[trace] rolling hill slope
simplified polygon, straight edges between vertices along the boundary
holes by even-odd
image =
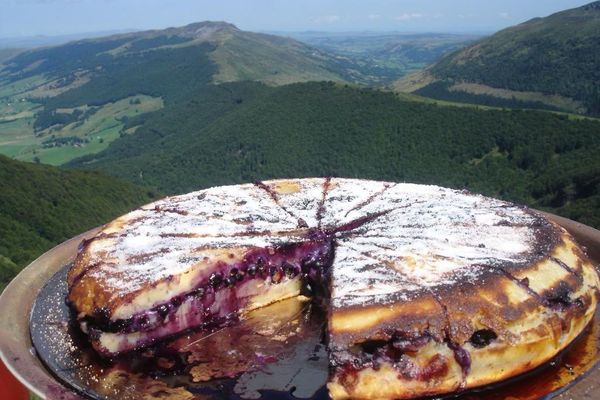
[[[54,47],[29,50],[4,62],[0,77],[11,80],[43,74],[55,77],[64,77],[78,70],[94,75],[106,61],[134,56],[145,53],[158,51],[162,58],[167,58],[169,53],[159,51],[201,46],[210,46],[208,57],[216,66],[218,70],[214,77],[215,82],[242,80],[257,80],[272,84],[282,84],[299,81],[341,79],[339,75],[329,67],[327,56],[293,39],[264,34],[242,31],[230,23],[206,21],[188,25],[183,27],[121,34],[98,38],[81,40]],[[170,65],[176,67],[179,60],[173,60]],[[195,63],[207,63],[202,59],[197,59]]]
[[[0,191],[0,291],[19,270],[49,248],[75,235],[107,221],[153,199],[155,195],[149,191],[106,175],[94,172],[64,171],[53,167],[15,161],[0,155],[0,180],[2,189]]]
[[[0,64],[0,153],[24,161],[39,160],[43,163],[58,164],[79,156],[99,152],[116,138],[132,133],[123,127],[127,119],[167,106],[171,106],[195,93],[206,89],[208,84],[244,80],[265,82],[270,85],[316,80],[342,81],[345,69],[353,66],[346,60],[343,65],[335,58],[292,39],[263,34],[242,31],[230,24],[219,22],[202,22],[179,28],[121,34],[102,38],[82,40],[55,47],[23,51]],[[96,124],[102,129],[87,129],[89,118],[107,117],[105,123]],[[123,105],[118,111],[110,103]]]
[[[560,12],[544,18],[537,18],[501,31],[470,46],[446,56],[424,72],[405,78],[397,84],[397,88],[436,98],[494,105],[555,109],[591,115],[600,115],[600,30],[600,2],[596,1],[585,6]]]

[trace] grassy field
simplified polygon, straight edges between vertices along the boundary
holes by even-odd
[[[529,101],[538,101],[545,104],[576,113],[583,113],[586,111],[584,106],[579,102],[563,96],[557,95],[550,95],[538,92],[519,91],[497,88],[475,83],[456,83],[449,88],[450,91],[462,91],[473,94],[480,95],[488,95],[506,99],[514,98],[518,100]]]
[[[7,82],[0,80],[0,101],[11,102],[21,100],[15,97],[26,93],[31,90],[33,90],[49,82],[49,79],[40,74],[16,81],[12,82]]]
[[[35,112],[39,109],[39,105],[28,101],[16,102],[0,102],[0,153],[22,161],[32,161],[55,165],[59,165],[83,155],[96,153],[104,149],[113,141],[119,137],[123,129],[126,118],[157,110],[163,107],[163,99],[142,95],[127,98],[98,107],[93,114],[86,118],[63,126],[54,126],[39,132],[34,132],[33,125],[35,118]],[[84,142],[59,144],[50,147],[49,142],[70,137],[80,138]],[[60,110],[67,113],[74,110]],[[124,134],[131,133],[128,129]]]
[[[452,101],[435,99],[411,93],[401,92],[395,92],[396,96],[401,100],[425,103],[448,107],[473,108],[483,110],[503,110],[502,107],[489,106],[471,103],[456,102]],[[600,119],[584,115],[565,112],[548,110],[535,110],[537,111],[546,112],[564,116],[571,120],[593,120],[597,121]]]
[[[218,73],[213,77],[216,83],[244,80],[259,80],[272,85],[282,85],[302,81],[320,81],[325,80],[340,81],[341,77],[336,73],[325,68],[325,61],[311,55],[308,49],[299,43],[291,40],[261,34],[247,33],[240,33],[235,31],[231,33],[221,33],[218,39],[220,43],[211,54],[211,58],[218,66]]]

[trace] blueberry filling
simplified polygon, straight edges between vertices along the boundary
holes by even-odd
[[[403,335],[397,335],[388,340],[374,340],[365,342],[353,347],[349,351],[336,353],[343,358],[333,364],[340,366],[338,376],[343,385],[353,386],[357,380],[357,375],[360,370],[368,368],[379,370],[383,364],[391,364],[401,377],[406,379],[423,381],[447,375],[449,367],[448,360],[443,356],[438,354],[423,362],[417,363],[410,354],[416,352],[433,340],[428,334],[419,336]]]
[[[465,376],[469,373],[471,366],[471,358],[469,352],[459,345],[449,340],[447,342],[449,348],[453,351],[455,360],[460,366]]]
[[[302,271],[303,277],[320,278],[325,275],[325,271],[331,259],[332,248],[331,240],[328,236],[325,240],[308,242],[272,249],[259,249],[246,254],[242,261],[232,265],[220,262],[215,266],[221,271],[211,273],[205,282],[187,293],[173,297],[169,302],[158,305],[146,311],[137,314],[127,319],[112,321],[107,312],[98,311],[94,317],[83,318],[87,325],[97,330],[116,333],[129,333],[139,331],[150,331],[169,321],[170,315],[178,311],[182,304],[192,301],[194,309],[205,314],[202,324],[210,323],[215,316],[210,310],[215,301],[215,295],[223,290],[230,290],[234,297],[228,295],[218,301],[228,303],[218,305],[234,311],[239,300],[236,296],[236,289],[238,285],[250,280],[265,280],[273,284],[278,284],[287,279],[294,279]]]
[[[544,295],[544,301],[546,304],[548,306],[555,309],[562,310],[569,308],[573,302],[571,298],[571,291],[568,286],[564,281],[560,281],[557,287],[554,288],[550,291]]]

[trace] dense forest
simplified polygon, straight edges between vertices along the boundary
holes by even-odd
[[[505,29],[471,46],[443,58],[430,69],[431,74],[438,79],[455,82],[473,82],[516,91],[527,91],[561,95],[582,102],[590,115],[600,115],[600,15],[600,2],[594,2],[582,7],[557,13],[545,18],[536,18],[519,25]]]
[[[57,168],[15,161],[0,155],[0,181],[2,185],[0,192],[0,292],[21,268],[51,247],[75,235],[106,222],[123,213],[156,197],[155,193],[97,172],[64,171]]]
[[[401,100],[391,93],[325,82],[296,84],[273,88],[257,83],[231,83],[199,92],[185,103],[148,115],[136,133],[115,141],[104,152],[76,160],[67,166],[74,168],[100,169],[139,184],[146,185],[167,193],[179,193],[219,184],[242,182],[268,178],[329,175],[430,183],[471,190],[551,210],[592,225],[600,225],[600,123],[592,120],[571,120],[566,116],[540,111],[510,111],[447,107]]]
[[[89,82],[82,86],[70,90],[58,96],[42,100],[47,112],[62,107],[74,107],[82,105],[101,105],[139,94],[162,97],[168,102],[175,102],[180,99],[187,99],[190,94],[206,86],[212,79],[217,70],[216,65],[210,61],[208,53],[215,49],[212,45],[205,43],[197,46],[165,49],[158,51],[138,52],[118,57],[103,58],[96,60],[102,67]]]

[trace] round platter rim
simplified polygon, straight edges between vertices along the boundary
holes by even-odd
[[[38,293],[42,286],[62,267],[73,260],[80,242],[95,235],[102,227],[96,227],[64,242],[47,251],[27,266],[14,278],[0,295],[0,358],[10,372],[29,390],[41,398],[60,395],[64,399],[84,399],[79,394],[66,387],[47,370],[35,353],[29,332],[29,323],[30,313]],[[600,261],[600,231],[586,225],[550,213],[538,211],[566,229],[584,246],[595,253],[595,259]],[[578,381],[560,392],[555,398],[556,400],[575,398],[582,394],[600,397],[600,366],[597,365]]]

